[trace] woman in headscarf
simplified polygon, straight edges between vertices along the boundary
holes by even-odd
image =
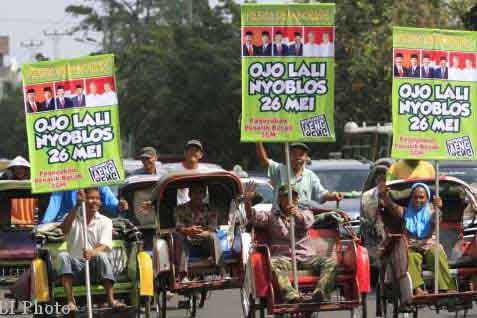
[[[409,202],[407,207],[403,207],[393,202],[389,195],[389,190],[384,183],[380,183],[379,190],[381,204],[395,215],[403,219],[409,248],[408,255],[408,271],[411,277],[414,289],[414,294],[417,296],[428,294],[424,288],[424,281],[422,277],[422,264],[434,271],[435,262],[434,261],[435,253],[438,252],[438,286],[439,290],[444,292],[456,290],[456,284],[450,274],[447,258],[444,250],[441,245],[437,246],[434,233],[435,229],[435,209],[442,209],[442,201],[440,197],[436,196],[432,199],[431,192],[428,186],[423,183],[415,183],[411,188],[411,193]]]

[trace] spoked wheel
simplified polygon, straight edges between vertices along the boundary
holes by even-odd
[[[351,314],[350,317],[353,318],[367,318],[367,295],[366,293],[362,293],[361,296],[361,305],[351,310]]]
[[[158,289],[157,302],[158,310],[157,308],[158,316],[160,318],[166,318],[167,316],[167,289],[165,283],[163,279],[159,279],[158,284]]]
[[[201,291],[200,296],[199,307],[201,310],[204,306],[207,299],[208,293],[206,290],[202,290],[204,291]]]
[[[189,312],[189,317],[191,318],[195,318],[197,313],[197,297],[196,293],[194,293],[190,296],[189,301],[190,301]]]
[[[244,317],[247,318],[255,318],[255,300],[252,295],[248,295],[246,290],[242,289],[241,288],[240,292],[242,308]]]

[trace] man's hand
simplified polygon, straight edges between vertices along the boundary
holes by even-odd
[[[245,202],[250,203],[255,195],[256,191],[257,185],[254,181],[249,181],[245,186],[243,195],[244,199]]]
[[[84,258],[89,261],[90,260],[95,256],[96,256],[97,252],[94,250],[84,250],[83,255]]]
[[[297,206],[288,206],[286,210],[287,215],[295,217],[298,213],[299,211]]]
[[[152,201],[143,201],[140,206],[138,213],[143,214],[148,214],[149,212],[153,207]]]
[[[434,206],[439,209],[442,209],[443,203],[441,198],[437,196],[434,196],[433,201]]]
[[[344,198],[344,194],[341,192],[334,192],[335,200],[335,201],[339,201],[338,202],[343,200]]]
[[[120,212],[126,211],[129,210],[129,205],[127,201],[123,198],[122,197],[119,201],[118,208]]]
[[[78,190],[77,195],[77,205],[80,206],[84,201],[85,203],[86,198],[86,194],[84,190]]]

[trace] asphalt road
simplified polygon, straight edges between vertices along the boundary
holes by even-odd
[[[197,315],[198,318],[238,318],[243,316],[240,301],[239,290],[230,290],[228,291],[220,291],[212,293],[205,306],[203,309],[199,309]],[[181,309],[182,310],[177,309],[177,298],[173,298],[169,303],[168,316],[170,318],[183,318],[188,317],[188,311]],[[449,313],[442,310],[438,316],[435,312],[428,309],[422,309],[419,313],[419,318],[444,317],[456,317],[454,313]],[[351,318],[349,310],[348,312],[330,312],[319,314],[318,317]],[[368,317],[375,317],[375,298],[373,294],[368,296]],[[477,318],[477,303],[475,309],[469,312],[467,317],[472,318]],[[31,315],[16,315],[13,317],[23,317],[21,318],[31,317]],[[400,318],[411,318],[411,316],[400,315]],[[459,317],[463,317],[463,313],[460,313]]]

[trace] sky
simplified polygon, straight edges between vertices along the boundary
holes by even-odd
[[[44,31],[50,33],[54,32],[63,33],[67,31],[77,24],[78,20],[65,13],[65,9],[68,5],[82,3],[82,0],[0,0],[0,36],[10,36],[10,53],[6,60],[7,64],[12,64],[20,65],[31,60],[32,54],[32,49],[25,48],[21,45],[29,45],[30,43],[37,44],[41,41],[42,46],[33,50],[35,52],[41,52],[48,57],[54,57],[54,45],[53,37],[44,36]],[[59,38],[58,51],[57,58],[69,58],[87,55],[98,48],[93,45],[81,42],[74,39],[79,35],[74,36],[64,36]],[[259,0],[259,2],[266,3],[280,3],[287,2],[287,0]],[[216,4],[218,0],[209,0],[212,6]],[[239,4],[244,0],[236,0]]]

